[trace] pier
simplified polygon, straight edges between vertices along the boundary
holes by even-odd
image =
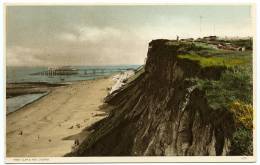
[[[48,70],[35,73],[30,74],[33,75],[37,75],[53,77],[54,76],[61,76],[78,75],[85,76],[102,75],[108,73],[124,72],[128,70],[134,70],[134,68],[109,68],[111,69],[105,68],[89,68],[87,69],[66,70],[60,69],[48,69]]]

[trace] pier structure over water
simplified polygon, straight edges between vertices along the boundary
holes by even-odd
[[[73,75],[89,76],[98,75],[103,75],[109,73],[124,72],[128,70],[134,70],[134,68],[98,68],[79,69],[74,68],[70,67],[71,68],[65,67],[49,67],[48,70],[35,73],[30,74],[33,75],[51,76],[49,77],[57,76],[68,75],[66,76]]]

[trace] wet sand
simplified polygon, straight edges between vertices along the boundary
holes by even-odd
[[[107,88],[112,86],[114,82],[112,78],[102,79],[77,82],[71,85],[54,88],[49,95],[13,113],[6,116],[6,157],[53,157],[62,156],[71,151],[74,141],[68,137],[78,134],[86,127],[103,118],[104,118],[103,112],[99,110],[99,106],[103,104],[103,99],[108,93]],[[71,140],[63,140],[65,139],[69,139]]]

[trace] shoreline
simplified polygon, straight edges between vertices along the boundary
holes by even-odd
[[[52,89],[50,93],[32,102],[17,110],[6,115],[6,153],[7,157],[40,156],[38,157],[61,156],[71,151],[75,140],[83,130],[85,128],[105,117],[107,114],[99,109],[103,103],[103,99],[108,93],[107,88],[110,88],[114,84],[114,80],[112,80],[113,75],[105,78],[98,78],[95,80],[87,80],[74,82],[70,85],[56,87]],[[75,137],[73,138],[69,138],[67,137]]]
[[[7,83],[6,88],[7,99],[8,98],[10,98],[23,95],[29,94],[33,94],[44,93],[49,92],[52,88],[69,85],[72,83],[67,82],[61,83],[57,83],[39,82],[18,82],[16,83]]]
[[[9,112],[8,112],[6,107],[6,116],[19,110],[26,106],[35,102],[46,96],[48,96],[50,92],[51,93],[53,89],[63,86],[71,85],[74,83],[88,81],[92,81],[90,80],[77,80],[79,81],[69,82],[58,83],[40,82],[23,82],[11,83],[7,83],[7,95],[6,99],[9,99],[20,96],[38,94],[43,94],[43,95],[27,103],[13,111]],[[105,79],[110,77],[108,76],[104,76],[102,77],[98,77],[91,80]]]
[[[15,112],[20,110],[31,104],[34,104],[32,103],[36,102],[45,97],[49,95],[48,94],[52,91],[48,91],[50,92],[42,93],[43,95],[33,100],[32,101],[25,104],[19,108],[13,111],[9,112],[8,112],[6,107],[6,116],[10,115],[11,113],[15,113]],[[9,98],[8,98],[6,99],[11,99]],[[7,106],[7,103],[6,104]]]

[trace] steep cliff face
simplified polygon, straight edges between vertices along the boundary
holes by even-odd
[[[155,40],[150,43],[144,73],[131,82],[117,93],[115,93],[106,99],[107,104],[113,106],[108,117],[95,124],[88,129],[91,133],[76,149],[66,156],[117,156],[154,155],[158,156],[163,155],[226,155],[229,153],[230,141],[234,128],[234,122],[232,114],[228,111],[224,109],[212,109],[209,105],[203,91],[199,90],[193,82],[188,79],[197,77],[211,79],[218,79],[224,68],[219,67],[203,68],[196,62],[185,59],[180,59],[177,55],[185,53],[190,49],[191,44],[172,43],[167,40]]]

